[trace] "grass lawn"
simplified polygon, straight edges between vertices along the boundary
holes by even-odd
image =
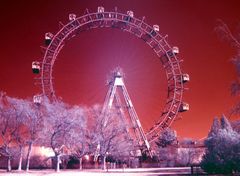
[[[126,170],[120,169],[112,169],[108,171],[90,169],[81,171],[77,170],[61,170],[60,172],[56,172],[53,170],[30,170],[29,172],[12,170],[14,171],[11,172],[7,172],[4,170],[0,170],[0,175],[9,176],[27,175],[28,176],[56,176],[54,175],[61,176],[149,176],[170,175],[190,175],[191,171],[190,167],[183,167],[181,168],[150,168],[124,169]]]

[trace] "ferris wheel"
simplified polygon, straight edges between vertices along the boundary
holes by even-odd
[[[145,22],[145,17],[139,19],[134,16],[134,12],[129,10],[125,13],[121,13],[116,8],[112,11],[105,11],[104,7],[98,7],[96,12],[90,12],[86,8],[84,15],[78,16],[75,14],[69,14],[69,22],[66,24],[61,23],[61,28],[55,35],[49,32],[45,34],[45,40],[44,55],[42,61],[36,61],[32,62],[32,70],[34,74],[40,75],[39,79],[42,91],[43,94],[34,96],[35,101],[39,103],[41,95],[45,95],[54,101],[56,97],[53,85],[53,78],[52,74],[55,61],[59,53],[64,46],[65,42],[70,39],[79,35],[81,32],[95,28],[117,28],[130,33],[142,40],[152,49],[159,59],[166,73],[167,85],[167,95],[164,108],[161,110],[159,119],[146,134],[147,138],[150,143],[157,139],[162,130],[170,126],[176,119],[179,113],[189,110],[189,104],[183,102],[183,93],[185,89],[184,84],[190,80],[188,74],[182,72],[181,65],[181,61],[178,57],[179,50],[178,47],[173,47],[168,44],[167,37],[160,34],[158,25],[150,25]]]

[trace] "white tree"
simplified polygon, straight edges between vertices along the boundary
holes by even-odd
[[[169,166],[173,166],[175,161],[177,150],[175,149],[177,148],[172,145],[177,142],[177,136],[176,131],[175,131],[170,128],[165,128],[167,129],[163,130],[158,139],[156,142],[157,147],[157,156],[159,161],[164,165]]]
[[[84,123],[80,123],[80,119],[82,119],[81,113],[77,112],[77,108],[73,109],[72,109],[66,104],[60,101],[56,101],[51,103],[47,100],[44,100],[43,106],[45,107],[44,127],[43,136],[42,138],[44,143],[47,147],[51,147],[55,155],[55,170],[58,171],[60,170],[60,157],[64,154],[64,150],[67,150],[71,139],[71,134],[75,133],[75,131],[74,131],[77,127],[82,128],[82,127]]]
[[[27,130],[26,143],[28,145],[26,161],[26,171],[30,170],[29,169],[30,163],[30,159],[33,146],[38,140],[40,136],[40,133],[44,127],[43,124],[43,115],[42,110],[43,112],[43,106],[42,108],[41,104],[35,104],[35,103],[31,101],[27,101],[25,104],[26,111],[26,115],[25,119],[24,119]]]
[[[200,161],[201,163],[202,156],[204,153],[204,149],[202,148],[194,147],[192,144],[190,148],[190,146],[188,147],[179,148],[176,150],[178,150],[176,158],[176,164],[179,166],[186,166],[199,165]]]
[[[221,39],[222,39],[230,43],[231,46],[236,50],[236,54],[235,55],[232,59],[232,61],[235,66],[237,74],[237,79],[234,81],[233,82],[231,86],[231,94],[234,96],[239,96],[240,94],[240,30],[235,32],[235,34],[230,30],[226,23],[225,24],[222,20],[218,20],[218,24],[215,28]],[[239,115],[240,113],[240,102],[238,102],[232,110],[231,114],[235,115]]]
[[[231,124],[234,130],[240,134],[240,120],[235,120],[237,121],[233,121]]]
[[[68,148],[70,151],[71,155],[79,159],[79,169],[82,170],[82,162],[83,156],[90,153],[89,145],[90,147],[89,131],[88,131],[86,123],[87,123],[86,108],[84,108],[77,106],[75,106],[68,110],[72,119],[75,119],[74,123],[72,126],[72,132],[68,134],[68,143],[66,144]]]
[[[215,117],[213,121],[213,123],[211,127],[211,129],[208,135],[208,137],[211,137],[217,134],[221,128],[220,122],[219,121],[217,117]]]
[[[201,163],[201,167],[207,172],[209,173],[213,173],[218,174],[216,173],[227,174],[231,174],[234,172],[239,172],[240,170],[240,138],[240,134],[233,130],[230,125],[226,117],[223,116],[221,119],[221,127],[216,133],[212,133],[208,135],[208,137],[205,142],[205,146],[207,147],[206,154],[205,154]]]
[[[124,124],[122,124],[118,113],[113,109],[111,110],[106,114],[107,118],[102,116],[101,111],[101,106],[96,105],[91,109],[91,113],[93,117],[93,126],[90,128],[94,131],[92,131],[93,137],[92,137],[95,148],[95,152],[96,152],[101,156],[102,166],[103,169],[106,170],[106,159],[108,155],[114,156],[118,157],[127,153],[129,155],[134,146],[131,140],[130,140],[125,136],[127,135],[125,129]],[[109,119],[106,121],[104,120]]]
[[[195,152],[193,148],[181,148],[179,149],[178,150],[177,156],[176,158],[176,162],[179,164],[177,165],[184,166],[190,166],[192,164],[192,160],[194,156]]]
[[[27,130],[25,121],[26,117],[27,107],[28,101],[26,100],[14,98],[9,98],[9,102],[13,111],[14,122],[11,123],[15,124],[15,130],[13,134],[14,138],[15,141],[18,146],[19,150],[19,155],[18,170],[22,170],[23,153],[26,142],[26,138],[28,134],[28,130]]]
[[[167,129],[163,130],[158,139],[156,143],[158,147],[163,148],[164,148],[174,143],[175,142],[176,142],[177,137],[176,132],[177,131],[175,131],[170,128],[165,128]]]
[[[0,151],[1,155],[6,156],[8,159],[7,171],[11,171],[11,162],[13,155],[11,148],[14,141],[14,139],[13,134],[15,129],[12,123],[13,121],[13,117],[11,113],[11,109],[9,104],[5,93],[1,92],[0,93],[0,100],[1,98],[0,105],[0,125],[1,139],[2,143],[0,149]]]
[[[26,133],[24,121],[25,113],[24,100],[13,98],[11,98],[5,95],[5,93],[1,92],[0,95],[0,122],[1,138],[3,143],[1,146],[0,150],[1,154],[7,157],[8,157],[8,165],[7,170],[11,172],[11,161],[14,156],[14,155],[18,154],[19,156],[19,165],[18,169],[21,170],[23,153],[23,148],[25,144],[25,137]],[[13,150],[14,146],[16,149],[16,143],[19,148],[19,151]]]

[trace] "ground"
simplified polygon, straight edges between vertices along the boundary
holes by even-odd
[[[61,170],[60,172],[56,172],[52,170],[32,170],[28,172],[20,171],[22,172],[17,171],[14,171],[9,173],[4,170],[0,170],[0,175],[9,176],[17,176],[22,175],[35,176],[56,176],[54,175],[61,176],[149,176],[170,175],[191,175],[191,168],[189,167],[183,167],[179,168],[151,168],[131,169],[124,169],[126,170],[120,169],[113,169],[108,171],[96,170],[85,170],[81,171],[77,170]]]

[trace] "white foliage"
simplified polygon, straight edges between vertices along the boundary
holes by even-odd
[[[205,142],[207,149],[206,153],[203,158],[202,164],[201,164],[203,169],[210,173],[223,173],[230,174],[234,171],[240,171],[240,165],[239,161],[240,155],[240,134],[235,131],[230,127],[229,128],[229,123],[227,119],[224,117],[222,117],[221,122],[221,128],[213,135],[209,135]]]
[[[119,116],[117,112],[114,108],[106,114],[108,116],[108,120],[106,126],[105,123],[105,117],[101,115],[101,106],[97,105],[96,105],[91,109],[91,113],[93,116],[93,124],[94,124],[91,129],[94,130],[90,133],[94,136],[92,136],[93,142],[95,145],[95,151],[98,144],[100,144],[100,155],[105,156],[107,153],[112,155],[115,156],[125,155],[127,153],[129,154],[133,147],[134,146],[132,142],[127,137],[128,133],[127,135],[124,130],[124,125],[121,121]]]

